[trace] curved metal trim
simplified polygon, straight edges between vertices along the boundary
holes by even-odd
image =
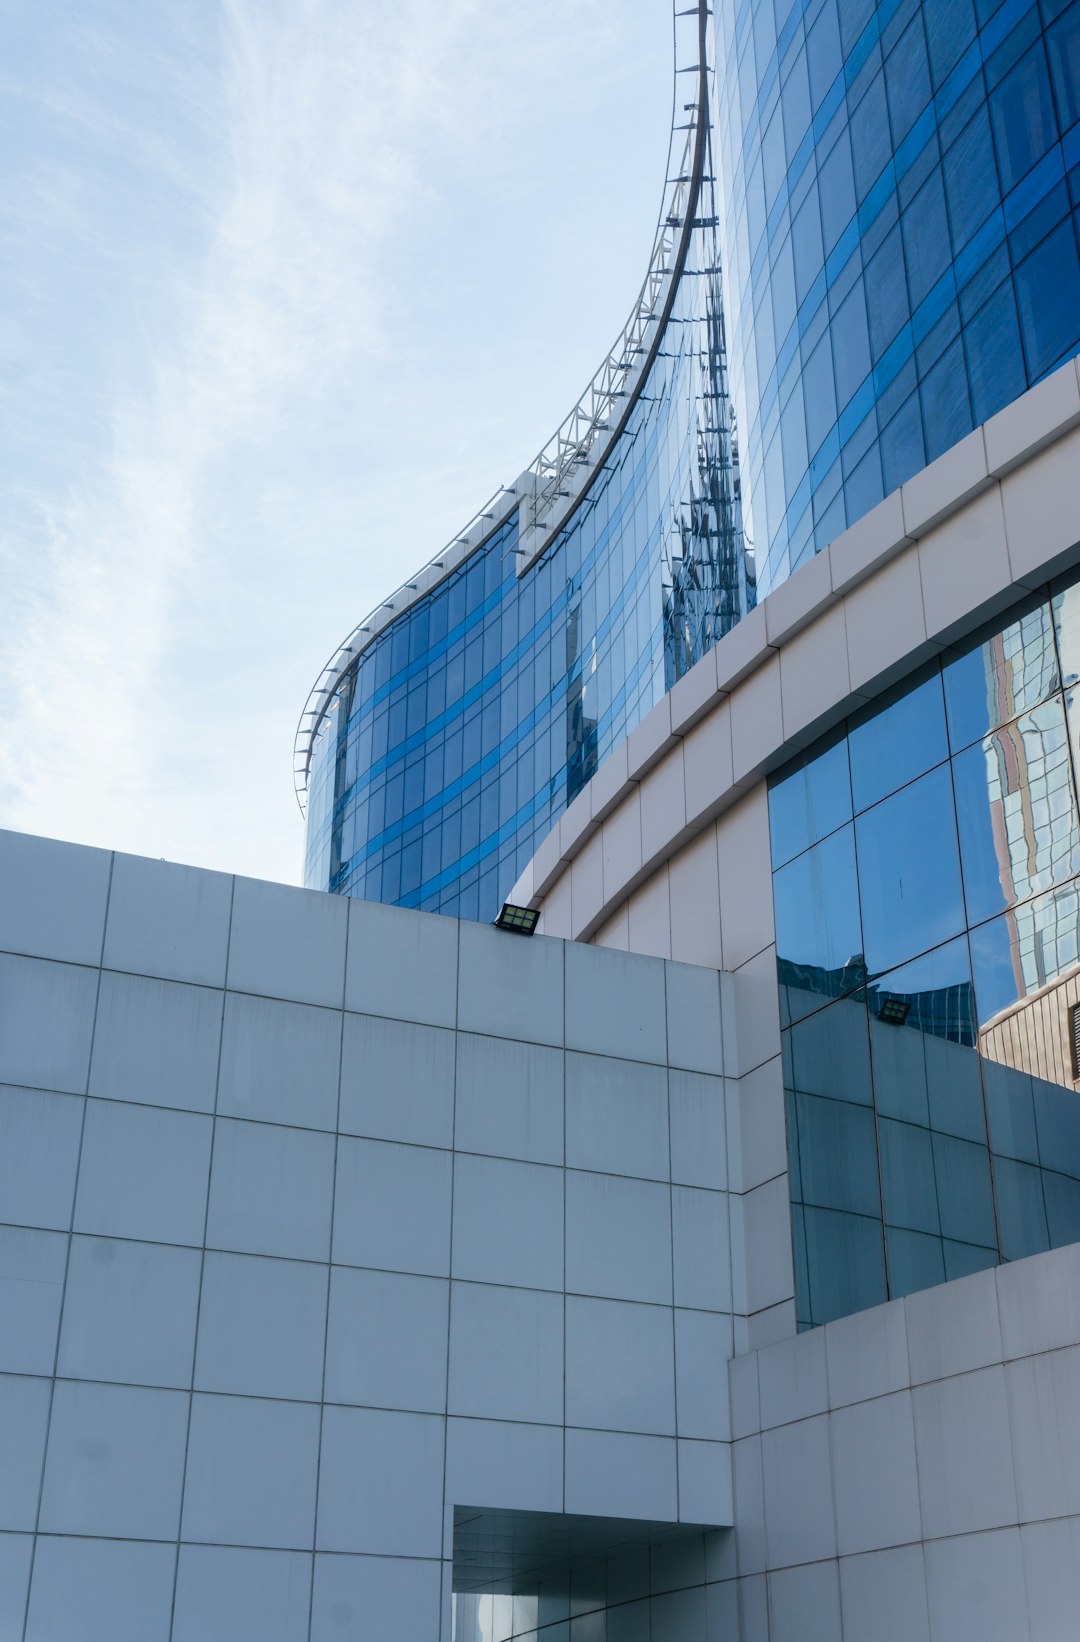
[[[673,21],[675,58],[672,124],[664,195],[646,277],[626,325],[570,413],[511,488],[500,488],[445,548],[355,627],[322,668],[308,696],[294,737],[293,780],[300,812],[304,814],[314,742],[333,693],[350,665],[385,627],[480,548],[518,507],[528,507],[531,524],[543,538],[518,569],[520,574],[534,563],[584,500],[625,427],[658,352],[687,255],[701,187],[709,132],[708,0],[680,8],[676,0]],[[678,19],[696,17],[695,63],[681,64]],[[697,73],[697,99],[679,107],[679,76]],[[563,499],[569,504],[548,524]],[[613,427],[609,420],[617,407],[620,413]],[[681,146],[676,141],[682,130],[687,133]]]

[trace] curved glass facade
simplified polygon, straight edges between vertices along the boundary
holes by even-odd
[[[727,404],[725,347],[708,155],[702,188],[660,343],[621,435],[569,520],[525,575],[516,574],[517,516],[513,514],[449,576],[385,627],[341,677],[314,740],[308,778],[307,885],[470,918],[490,919],[541,840],[603,759],[690,665],[755,603],[753,575],[744,555]]]
[[[1080,815],[1076,801],[1080,740],[1080,582],[1073,583],[1028,600],[979,638],[866,710],[771,781],[769,799],[799,1320],[805,1327],[988,1266],[1080,1240]]]
[[[877,501],[1080,348],[1080,2],[1073,0],[775,0],[723,0],[716,17],[720,106],[717,141],[722,200],[721,241],[730,336],[732,398],[738,416],[747,534],[756,554],[759,590],[765,594]]]

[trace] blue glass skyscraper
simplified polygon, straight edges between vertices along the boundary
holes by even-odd
[[[329,663],[311,695],[297,736],[296,783],[307,812],[306,881],[311,887],[486,919],[567,805],[609,753],[685,671],[767,594],[878,501],[1080,348],[1080,5],[1050,0],[795,0],[724,0],[713,17],[705,5],[676,9],[676,98],[666,194],[649,274],[635,313],[584,397],[538,460],[427,568],[354,632]]]

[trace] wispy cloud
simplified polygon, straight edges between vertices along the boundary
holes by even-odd
[[[282,877],[299,868],[299,828],[287,784],[288,737],[319,652],[327,652],[366,607],[334,593],[365,541],[365,507],[395,507],[401,575],[441,545],[426,511],[434,484],[452,491],[461,450],[499,411],[454,421],[455,382],[436,382],[444,448],[429,440],[422,475],[411,470],[411,438],[426,419],[419,393],[443,365],[416,314],[427,306],[450,334],[458,304],[445,265],[478,270],[499,232],[509,234],[516,286],[528,306],[545,268],[541,213],[557,199],[585,201],[618,157],[532,173],[525,217],[509,213],[516,174],[510,146],[522,98],[548,97],[575,38],[582,64],[618,62],[620,37],[602,0],[552,0],[543,14],[452,0],[172,0],[141,14],[135,39],[128,6],[95,8],[93,24],[72,0],[66,74],[36,65],[38,148],[27,152],[6,235],[20,264],[37,255],[45,277],[21,279],[0,344],[0,406],[19,430],[21,469],[6,468],[0,574],[11,595],[0,608],[0,823]],[[534,379],[540,404],[543,360],[496,354],[476,366]],[[441,192],[456,166],[474,173],[472,215]],[[555,247],[563,307],[574,301],[573,262]],[[475,463],[484,476],[463,513],[507,475]],[[548,317],[535,306],[522,315],[530,341]],[[475,214],[498,203],[508,222]]]

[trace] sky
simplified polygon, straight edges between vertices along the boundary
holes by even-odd
[[[0,675],[0,826],[283,881],[300,881],[304,829],[291,782],[293,733],[311,683],[355,624],[455,536],[487,498],[523,470],[569,409],[619,331],[643,279],[660,203],[671,113],[670,0],[272,0],[7,0],[0,9]]]

